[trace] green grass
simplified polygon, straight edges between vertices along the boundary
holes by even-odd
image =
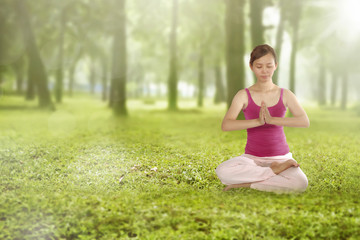
[[[214,170],[218,164],[242,153],[246,142],[246,132],[222,132],[220,126],[225,110],[225,105],[214,106],[208,100],[204,109],[196,108],[193,101],[181,101],[180,106],[183,110],[177,113],[169,113],[163,110],[167,102],[157,101],[153,104],[131,99],[128,103],[130,116],[126,118],[115,118],[105,104],[99,100],[82,97],[64,100],[56,112],[41,111],[35,108],[36,102],[24,103],[22,98],[8,96],[0,99],[0,192],[0,239],[360,239],[359,185],[360,175],[358,146],[360,142],[360,118],[353,111],[306,109],[311,121],[311,127],[307,129],[286,128],[287,141],[294,156],[309,179],[309,187],[304,194],[281,195],[248,189],[235,189],[222,193],[223,186],[217,178]]]

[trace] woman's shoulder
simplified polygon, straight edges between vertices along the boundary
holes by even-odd
[[[283,89],[283,96],[286,97],[293,97],[296,95],[290,90],[285,88],[281,88]]]
[[[290,102],[291,103],[295,101],[297,101],[296,98],[295,94],[290,90],[285,88],[283,88],[283,101],[285,106],[288,106]]]
[[[248,100],[248,96],[246,90],[244,89],[242,89],[238,91],[235,95],[233,99],[233,102],[237,103],[235,104],[247,105]]]
[[[240,90],[236,93],[235,97],[239,99],[246,100],[247,102],[248,95],[246,89],[247,88],[245,88]]]
[[[238,91],[235,95],[237,97],[242,97],[247,96],[247,93],[245,89],[246,88],[239,90]]]

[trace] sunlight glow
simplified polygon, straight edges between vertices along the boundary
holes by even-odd
[[[360,17],[359,13],[360,7],[360,1],[356,0],[347,0],[339,2],[341,3],[339,7],[340,13],[344,19],[348,21],[350,25],[359,25],[360,23]]]
[[[341,24],[341,33],[348,37],[352,39],[357,36],[359,35],[360,31],[360,1],[356,0],[341,0],[343,1],[338,1],[338,16],[339,24]]]

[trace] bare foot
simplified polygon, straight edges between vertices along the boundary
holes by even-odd
[[[291,167],[298,167],[300,166],[295,160],[291,159],[288,160],[282,163],[275,162],[271,163],[270,167],[276,175]]]
[[[251,184],[249,183],[244,183],[242,184],[234,184],[226,186],[223,190],[223,191],[227,191],[233,188],[248,187],[250,187]]]

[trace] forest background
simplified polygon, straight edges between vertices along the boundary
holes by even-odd
[[[360,140],[360,73],[358,53],[360,49],[360,4],[354,0],[93,0],[0,0],[0,188],[0,239],[110,239],[129,238],[152,239],[233,239],[275,238],[355,239],[359,236],[360,212],[358,205],[359,185],[358,147]],[[294,92],[309,115],[311,125],[309,129],[285,128],[287,139],[294,157],[301,165],[309,180],[308,190],[303,195],[276,195],[248,189],[237,189],[224,193],[214,171],[215,167],[223,161],[242,154],[246,141],[246,131],[221,132],[221,121],[236,92],[253,84],[255,79],[248,65],[250,52],[255,46],[264,43],[273,46],[278,54],[279,67],[272,79],[275,83]]]
[[[62,102],[63,97],[71,97],[74,92],[85,92],[93,94],[102,94],[103,101],[116,102],[113,107],[119,106],[119,112],[126,112],[126,99],[145,98],[149,100],[156,98],[168,99],[168,109],[177,109],[177,99],[197,99],[197,106],[202,106],[203,97],[214,98],[215,102],[229,101],[238,90],[254,83],[254,78],[248,66],[249,56],[254,46],[265,43],[275,48],[279,58],[279,68],[274,77],[274,82],[293,91],[303,102],[334,106],[339,105],[344,108],[359,101],[358,60],[355,53],[359,50],[359,18],[356,12],[358,8],[356,1],[255,1],[182,0],[178,2],[166,1],[130,1],[126,4],[121,1],[62,1],[40,0],[35,2],[2,0],[0,50],[0,76],[1,96],[21,94],[28,100],[38,97],[40,106],[52,106]]]

